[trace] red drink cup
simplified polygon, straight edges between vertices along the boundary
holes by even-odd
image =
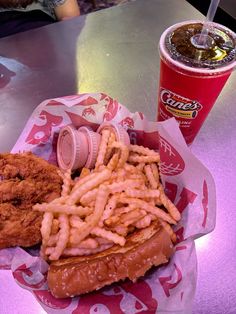
[[[202,22],[196,21],[188,21],[176,24],[167,29],[162,35],[160,39],[160,55],[161,59],[160,70],[160,74],[158,114],[158,121],[162,121],[174,116],[179,123],[183,135],[188,145],[192,143],[220,93],[227,80],[236,64],[236,34],[222,25],[215,23],[210,23],[210,30],[207,37],[210,46],[206,49],[201,46],[194,46],[192,37],[201,33]]]

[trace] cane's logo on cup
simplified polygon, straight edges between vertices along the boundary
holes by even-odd
[[[169,90],[162,88],[161,87],[160,96],[161,102],[162,102],[168,112],[170,112],[173,116],[182,118],[193,119],[197,117],[198,111],[202,110],[202,105],[198,102],[181,96]]]

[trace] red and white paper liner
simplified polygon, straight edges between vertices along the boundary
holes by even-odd
[[[0,251],[0,262],[5,260],[5,264],[11,266],[14,277],[21,287],[30,290],[48,313],[110,313],[114,314],[123,313],[190,313],[195,293],[197,273],[196,266],[197,262],[195,248],[194,239],[212,231],[215,225],[216,198],[214,181],[210,173],[189,150],[174,118],[160,123],[148,121],[144,114],[139,112],[131,113],[127,108],[103,93],[77,95],[47,100],[40,104],[33,112],[12,151],[13,153],[21,151],[30,151],[56,164],[56,144],[59,130],[63,125],[72,124],[77,128],[84,125],[90,126],[95,132],[100,124],[107,121],[112,121],[123,127],[128,131],[131,143],[143,145],[155,149],[159,148],[161,160],[161,175],[163,184],[168,195],[182,213],[182,218],[176,227],[178,242],[175,247],[175,253],[168,264],[152,270],[143,278],[134,284],[128,281],[120,284],[116,284],[96,292],[72,299],[56,300],[47,289],[45,262],[38,258],[32,256],[21,249]],[[4,264],[0,263],[3,269]]]

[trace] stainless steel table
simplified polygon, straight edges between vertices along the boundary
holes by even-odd
[[[184,0],[138,0],[133,2],[28,32],[0,40],[0,72],[4,74],[0,79],[0,151],[9,151],[15,142],[32,111],[44,99],[81,92],[105,92],[125,105],[132,111],[143,111],[151,119],[156,116],[157,92],[159,73],[158,41],[163,30],[167,27],[176,22],[188,19],[200,19],[204,17]],[[193,314],[213,313],[217,314],[236,313],[236,300],[235,296],[236,268],[235,254],[236,250],[236,215],[234,211],[236,204],[235,198],[236,192],[235,166],[236,162],[235,151],[236,130],[234,121],[236,114],[236,72],[231,77],[192,147],[193,152],[202,160],[212,173],[216,181],[218,200],[217,225],[214,232],[196,241],[199,265],[198,284]],[[29,314],[44,313],[30,293],[20,288],[15,284],[9,271],[0,271],[0,314],[13,313]]]

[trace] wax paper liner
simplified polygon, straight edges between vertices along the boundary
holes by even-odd
[[[0,250],[0,264],[2,269],[11,267],[14,278],[19,285],[33,293],[47,313],[94,313],[98,314],[139,313],[191,313],[197,278],[197,262],[194,239],[208,233],[214,229],[216,204],[215,189],[214,181],[210,173],[190,151],[184,140],[176,122],[173,118],[164,122],[154,122],[148,121],[143,113],[138,112],[132,113],[125,107],[103,93],[96,94],[82,94],[47,100],[42,103],[35,109],[11,152],[30,151],[56,164],[55,149],[59,130],[62,126],[71,123],[76,126],[90,125],[95,131],[102,121],[115,121],[128,130],[132,142],[159,150],[161,158],[161,176],[165,190],[169,197],[176,205],[182,214],[181,220],[175,228],[178,240],[175,248],[175,252],[168,264],[153,269],[135,283],[127,281],[107,287],[99,291],[75,298],[61,299],[55,299],[49,292],[47,287],[46,276],[48,265],[37,256],[38,249],[31,249],[26,251],[19,248]]]

